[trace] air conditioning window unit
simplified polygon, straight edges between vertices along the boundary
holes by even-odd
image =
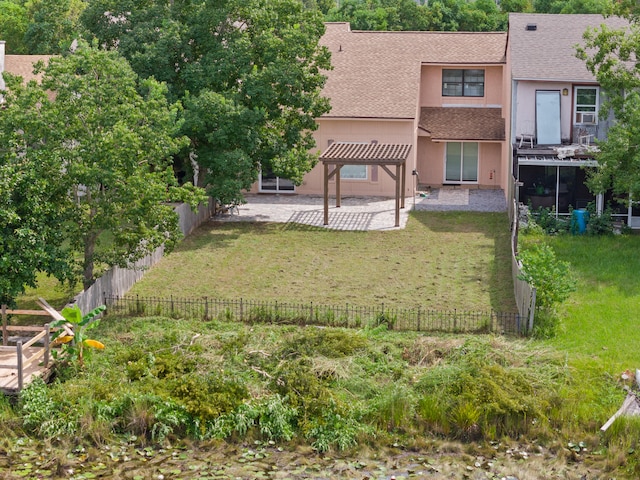
[[[595,114],[591,113],[583,113],[582,116],[582,123],[587,124],[594,124],[596,119],[595,116]]]

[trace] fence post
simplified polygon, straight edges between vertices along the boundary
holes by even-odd
[[[417,331],[419,332],[421,329],[421,310],[420,306],[418,306],[417,311]]]
[[[207,296],[204,297],[205,305],[205,311],[204,316],[205,320],[209,320],[208,305],[208,300]]]
[[[21,391],[23,388],[23,361],[22,342],[23,341],[19,340],[16,345],[17,358],[18,380],[18,391]]]
[[[45,325],[46,334],[44,338],[44,346],[45,350],[44,357],[44,367],[47,368],[49,363],[50,347],[50,326],[47,322]]]
[[[173,318],[174,312],[174,304],[173,295],[170,295],[170,309],[171,315]]]
[[[240,321],[244,321],[244,315],[243,304],[243,300],[244,299],[240,298]]]
[[[8,342],[7,318],[6,310],[8,305],[2,304],[1,308],[2,320],[2,326],[3,342],[3,346],[7,346]]]
[[[528,333],[530,334],[532,331],[534,324],[535,307],[536,303],[536,290],[535,286],[532,290],[531,300],[529,314],[529,318]]]

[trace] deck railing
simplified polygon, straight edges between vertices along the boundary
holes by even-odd
[[[25,384],[25,376],[27,369],[37,362],[42,364],[44,371],[49,367],[51,356],[51,329],[48,323],[43,326],[25,325],[8,325],[8,315],[24,315],[47,316],[56,320],[65,319],[43,299],[39,299],[38,303],[43,310],[9,310],[5,304],[0,307],[2,319],[2,344],[0,348],[0,352],[16,353],[15,363],[0,364],[0,369],[6,369],[17,370],[17,390],[21,391]],[[10,336],[11,332],[26,334],[33,337],[27,339],[20,337],[15,338],[15,345],[9,345],[11,340]],[[38,342],[43,343],[43,348],[34,352],[27,358],[24,354]]]

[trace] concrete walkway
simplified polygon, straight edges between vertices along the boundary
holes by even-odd
[[[246,194],[247,203],[238,207],[237,211],[214,216],[213,221],[234,221],[295,223],[339,230],[363,231],[370,230],[394,230],[398,228],[406,228],[409,210],[440,211],[465,211],[498,212],[507,211],[503,190],[477,190],[449,188],[435,189],[405,199],[405,209],[400,210],[400,227],[395,227],[395,199],[382,197],[343,197],[340,208],[335,208],[335,197],[329,197],[329,226],[324,226],[323,196],[288,194]]]

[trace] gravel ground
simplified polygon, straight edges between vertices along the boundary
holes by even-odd
[[[397,228],[405,228],[409,210],[440,211],[459,211],[502,212],[506,211],[506,203],[503,190],[476,190],[452,188],[442,188],[418,193],[405,199],[405,208],[400,210],[400,227],[395,227],[395,199],[383,197],[343,197],[339,208],[335,207],[335,197],[329,197],[329,226],[324,225],[323,197],[310,195],[262,194],[246,194],[247,203],[227,213],[215,216],[215,221],[264,221],[269,222],[296,223],[339,230],[393,230]]]

